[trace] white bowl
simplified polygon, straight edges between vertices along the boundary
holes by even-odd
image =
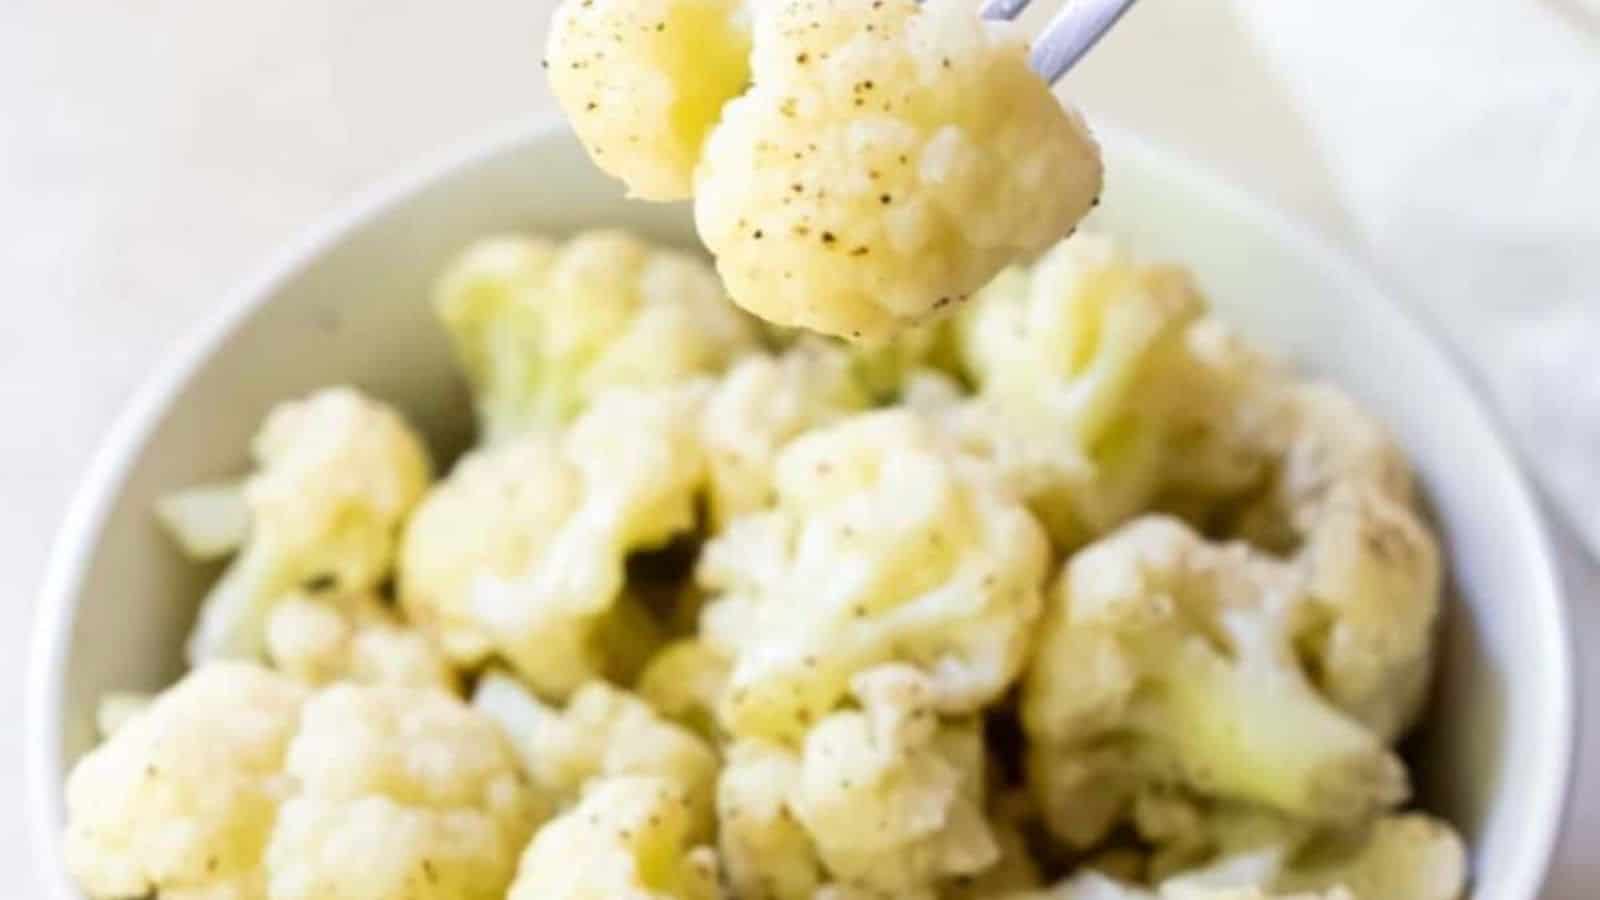
[[[180,674],[180,644],[210,573],[184,560],[151,520],[152,503],[165,491],[243,470],[248,439],[268,406],[324,385],[351,382],[401,406],[444,454],[460,446],[469,426],[468,408],[444,340],[425,303],[428,284],[447,256],[476,237],[504,229],[568,230],[602,224],[627,226],[686,246],[694,241],[685,209],[627,202],[615,183],[594,170],[564,128],[536,123],[488,141],[385,190],[313,234],[222,305],[219,319],[181,347],[138,397],[98,458],[66,520],[42,597],[27,711],[30,810],[45,880],[61,900],[79,897],[61,867],[62,781],[70,763],[92,745],[95,699],[110,689],[158,689]],[[1393,427],[1415,461],[1442,530],[1455,590],[1447,617],[1437,700],[1414,748],[1421,801],[1460,826],[1471,848],[1477,898],[1529,900],[1537,895],[1562,817],[1574,731],[1573,679],[1567,625],[1547,537],[1523,480],[1478,401],[1444,355],[1358,270],[1299,228],[1193,167],[1126,134],[1101,128],[1110,176],[1099,224],[1130,239],[1139,251],[1191,265],[1221,315],[1260,341],[1343,385]]]

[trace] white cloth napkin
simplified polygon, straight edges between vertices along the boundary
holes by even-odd
[[[1343,0],[1339,3],[1235,0],[1236,11],[1297,102],[1341,193],[1342,200],[1380,274],[1451,340],[1474,369],[1532,470],[1596,552],[1600,554],[1600,0]]]

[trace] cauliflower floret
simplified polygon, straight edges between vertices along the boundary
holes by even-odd
[[[731,883],[740,897],[805,898],[825,879],[841,890],[862,890],[871,896],[930,897],[937,886],[985,870],[999,861],[999,849],[983,814],[984,752],[979,724],[972,720],[942,721],[934,714],[932,685],[924,674],[908,666],[893,664],[866,671],[852,681],[863,709],[837,712],[822,719],[806,736],[798,753],[753,739],[735,745],[718,787],[722,844]]]
[[[939,891],[940,900],[992,900],[1035,889],[1042,883],[1039,868],[1026,844],[1024,836],[1015,823],[1002,819],[990,819],[990,829],[999,854],[996,862],[975,875],[961,876]]]
[[[177,541],[185,554],[192,559],[203,561],[223,558],[237,551],[250,536],[250,508],[241,485],[236,483],[224,483],[187,488],[162,497],[157,502],[156,513],[160,522]]]
[[[1294,548],[1311,602],[1300,628],[1300,648],[1311,660],[1317,684],[1333,701],[1390,741],[1405,733],[1421,709],[1431,672],[1442,579],[1438,545],[1416,510],[1410,471],[1401,452],[1386,430],[1339,390],[1320,384],[1301,384],[1288,390],[1279,431],[1268,447],[1277,469],[1266,498],[1245,513],[1240,531],[1269,547]]]
[[[1262,450],[1278,436],[1293,380],[1282,364],[1257,350],[1220,321],[1204,317],[1189,324],[1175,353],[1161,355],[1143,390],[1158,392],[1166,415],[1166,450],[1162,473],[1161,507],[1178,509],[1197,522],[1210,522],[1216,512],[1232,512],[1233,500],[1262,493],[1274,466],[1270,455]],[[1217,530],[1230,530],[1224,521]]]
[[[1162,881],[1154,890],[1119,881],[1094,870],[1085,870],[1047,891],[1015,896],[1009,900],[1458,900],[1465,885],[1465,854],[1460,839],[1448,826],[1422,814],[1408,813],[1380,817],[1369,826],[1330,844],[1291,855],[1289,842],[1223,857],[1202,868],[1181,872]]]
[[[790,806],[790,797],[800,780],[800,758],[792,750],[759,740],[741,740],[729,746],[717,786],[718,845],[728,883],[739,900],[810,900],[827,876],[808,831],[795,816]]]
[[[1098,840],[1122,813],[1117,790],[1144,782],[1180,784],[1199,794],[1255,803],[1301,820],[1347,824],[1387,808],[1408,796],[1405,769],[1377,735],[1333,706],[1313,685],[1295,654],[1291,623],[1304,603],[1294,567],[1240,545],[1211,545],[1174,519],[1148,516],[1073,556],[1045,618],[1041,642],[1022,690],[1022,715],[1031,742],[1030,767],[1040,806],[1059,838],[1080,845]]]
[[[154,697],[149,693],[126,691],[117,691],[103,695],[96,706],[96,731],[101,740],[107,740],[149,707]]]
[[[270,896],[275,900],[383,900],[402,896],[424,900],[499,900],[512,879],[517,854],[542,814],[512,751],[492,722],[445,692],[430,689],[342,684],[324,690],[305,705],[298,734],[288,748],[285,770],[298,784],[298,792],[283,805],[266,854]]]
[[[1411,508],[1369,489],[1341,488],[1332,492],[1323,505],[1320,517],[1298,557],[1310,606],[1300,626],[1299,646],[1310,659],[1316,684],[1333,702],[1390,742],[1398,738],[1415,722],[1425,699],[1433,666],[1436,628],[1441,607],[1442,573],[1437,542]]]
[[[558,8],[551,24],[546,63],[553,92],[596,165],[624,181],[633,197],[657,201],[688,199],[704,139],[720,116],[724,104],[745,90],[749,77],[750,38],[741,0],[566,0]]]
[[[249,538],[204,602],[186,650],[192,664],[222,657],[258,658],[264,650],[266,619],[273,603],[307,584],[322,584],[351,592],[371,589],[390,572],[402,523],[431,481],[431,464],[421,439],[396,412],[350,388],[333,388],[273,409],[256,436],[252,449],[258,468],[242,488],[250,513]]]
[[[609,386],[654,386],[720,370],[739,355],[757,348],[758,336],[752,324],[726,299],[717,277],[704,262],[684,253],[657,247],[620,231],[592,231],[560,244],[534,237],[487,238],[466,249],[446,270],[436,288],[435,306],[451,337],[474,391],[480,426],[486,443],[500,442],[534,425],[553,425],[573,418]]]
[[[69,871],[89,896],[108,898],[142,897],[156,892],[168,900],[232,897],[242,900],[266,897],[260,862],[281,800],[293,786],[281,773],[307,690],[292,680],[252,664],[226,661],[203,665],[168,690],[75,765],[66,785],[67,819],[64,854]]]
[[[1186,327],[1203,311],[1203,303],[1186,275],[1175,267],[1135,265],[1117,245],[1102,236],[1078,235],[1059,244],[1031,267],[1009,269],[989,284],[956,323],[963,362],[980,395],[948,412],[943,419],[964,447],[996,463],[1014,489],[1024,495],[1061,547],[1074,547],[1122,522],[1147,505],[1161,485],[1170,409],[1185,402],[1181,394],[1158,389],[1157,374],[1180,347]]]
[[[717,857],[709,848],[692,846],[693,818],[681,786],[668,779],[645,776],[623,776],[596,781],[585,793],[580,804],[542,827],[522,855],[515,882],[506,896],[507,900],[717,900]]]
[[[541,694],[561,698],[608,667],[605,623],[625,593],[625,561],[630,552],[661,545],[695,525],[695,496],[704,480],[704,459],[695,429],[703,386],[688,385],[658,390],[616,389],[605,394],[563,434],[534,432],[468,456],[420,506],[406,531],[401,559],[400,602],[411,620],[434,635],[452,661],[472,665],[497,652]]]
[[[1344,888],[1359,900],[1455,900],[1463,894],[1466,878],[1466,855],[1461,839],[1449,825],[1418,812],[1383,817],[1342,847],[1322,848],[1294,862],[1273,882],[1274,889],[1290,891],[1314,891]]]
[[[1042,251],[1070,232],[1095,201],[1102,183],[1098,150],[1080,119],[1061,105],[1029,67],[1020,33],[1010,26],[981,22],[965,0],[941,0],[920,5],[912,0],[802,0],[753,6],[752,88],[722,108],[722,120],[706,141],[695,185],[697,226],[736,302],[771,322],[856,338],[881,338],[965,299],[1007,265]]]
[[[638,681],[637,688],[639,695],[661,714],[690,728],[703,737],[714,737],[716,733],[716,712],[718,701],[726,686],[730,671],[730,662],[700,639],[692,638],[670,643],[649,661]]]
[[[922,372],[957,372],[961,368],[957,354],[951,320],[947,318],[900,330],[889,340],[849,344],[858,378],[876,403],[904,402],[909,385]]]
[[[1239,529],[1257,543],[1277,547],[1292,547],[1316,528],[1328,500],[1339,488],[1357,488],[1379,494],[1408,507],[1414,502],[1412,479],[1405,457],[1386,428],[1335,386],[1306,382],[1286,387],[1275,429],[1266,434],[1263,452],[1272,459],[1277,470],[1266,498],[1247,511]]]
[[[530,695],[513,678],[492,672],[476,686],[472,705],[500,724],[516,746],[535,782],[563,803],[575,802],[585,784],[597,778],[627,775],[649,775],[668,779],[681,787],[692,808],[691,824],[695,837],[711,835],[712,795],[718,764],[711,746],[683,727],[663,719],[648,704],[629,693],[602,682],[590,682],[574,693],[564,711],[551,708]]]
[[[438,688],[455,693],[459,688],[458,676],[440,652],[418,631],[404,626],[371,595],[345,594],[327,598],[317,595],[296,594],[277,603],[267,621],[267,657],[275,668],[309,684],[318,685],[342,679],[362,683]]]
[[[922,672],[905,665],[887,665],[857,675],[852,686],[864,709],[831,714],[806,735],[801,755],[800,778],[790,802],[796,816],[808,830],[826,867],[838,880],[897,895],[946,877],[975,874],[996,862],[1000,855],[983,813],[984,750],[980,726],[974,721],[938,722],[933,686]]]
[[[742,360],[723,377],[708,400],[703,416],[702,434],[709,470],[709,505],[713,522],[720,526],[736,516],[761,509],[771,501],[774,459],[783,446],[804,432],[845,417],[868,406],[871,399],[855,376],[854,363],[848,351],[816,341],[802,341],[778,356],[753,355]]]
[[[703,640],[734,663],[720,718],[733,735],[795,740],[843,697],[854,674],[878,664],[896,660],[921,666],[933,680],[938,711],[949,714],[972,713],[1004,691],[1019,670],[1039,610],[1048,550],[1039,526],[1021,505],[993,484],[982,464],[947,449],[931,426],[910,413],[896,410],[864,414],[806,435],[783,451],[776,464],[777,508],[737,520],[705,548],[697,576],[704,587],[722,592],[702,613]]]
[[[1186,356],[1163,377],[1187,400],[1174,406],[1184,438],[1176,443],[1167,468],[1168,489],[1181,497],[1170,505],[1217,532],[1240,534],[1266,549],[1294,557],[1309,601],[1295,625],[1297,650],[1309,659],[1312,677],[1326,696],[1390,742],[1413,723],[1424,699],[1432,665],[1435,629],[1440,609],[1441,566],[1436,542],[1416,509],[1410,470],[1388,431],[1339,390],[1319,383],[1294,383],[1220,333],[1192,328]]]

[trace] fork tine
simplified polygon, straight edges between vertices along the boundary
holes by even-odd
[[[1135,0],[1070,0],[1046,27],[1032,50],[1030,65],[1039,75],[1052,84],[1060,79],[1118,20]],[[1012,0],[989,0],[991,5],[1016,1]]]
[[[1031,0],[985,0],[980,12],[982,18],[992,20],[1013,20],[1030,4]]]

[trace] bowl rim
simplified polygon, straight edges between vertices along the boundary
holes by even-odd
[[[267,261],[225,294],[213,312],[179,338],[174,351],[150,371],[100,443],[58,526],[38,594],[25,677],[24,758],[27,815],[36,869],[47,891],[58,900],[77,900],[81,895],[64,868],[62,797],[66,772],[61,764],[62,724],[59,713],[81,589],[99,536],[122,484],[161,420],[187,384],[236,329],[275,295],[279,288],[357,228],[433,183],[519,146],[571,133],[559,116],[548,114],[519,119],[462,140],[372,185],[268,256]],[[1519,460],[1510,450],[1502,422],[1441,340],[1394,291],[1315,228],[1183,154],[1096,115],[1094,129],[1099,139],[1162,170],[1179,172],[1196,190],[1266,226],[1297,254],[1381,299],[1401,326],[1466,388],[1489,436],[1491,452],[1507,477],[1514,519],[1505,523],[1532,552],[1537,571],[1528,574],[1541,588],[1530,612],[1543,645],[1555,656],[1543,697],[1557,735],[1553,768],[1538,784],[1534,806],[1549,813],[1526,827],[1533,832],[1508,864],[1510,883],[1525,886],[1532,899],[1544,883],[1567,816],[1577,733],[1577,679],[1566,589],[1557,569],[1550,529]]]

